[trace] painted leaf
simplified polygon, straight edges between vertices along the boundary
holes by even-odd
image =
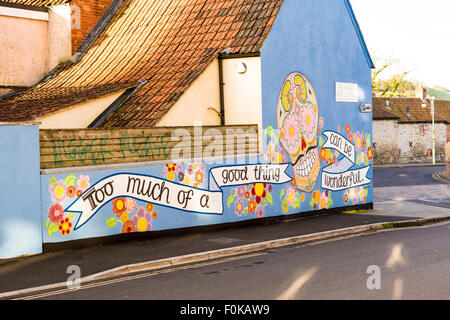
[[[357,156],[356,163],[358,166],[359,166],[361,162],[360,161],[361,153],[359,152]]]
[[[235,194],[231,194],[228,198],[227,202],[227,206],[229,209],[232,203],[233,203],[236,196]]]
[[[280,199],[281,201],[284,196],[286,192],[285,189],[282,189],[280,193]]]
[[[49,227],[48,228],[48,236],[51,237],[53,233],[55,233],[59,231],[59,225],[54,223],[50,223]]]
[[[271,193],[268,193],[266,197],[266,199],[268,202],[269,203],[273,206],[273,198]]]
[[[107,224],[109,228],[114,228],[116,225],[118,221],[113,215],[111,218],[107,219],[105,219],[106,223]]]
[[[321,148],[324,144],[324,141],[321,135],[319,138],[319,145]]]
[[[64,180],[64,183],[68,186],[74,186],[75,188],[76,179],[77,181],[77,176],[72,174],[72,175],[67,176]]]
[[[273,126],[269,126],[265,129],[265,133],[267,136],[272,138],[273,136]]]
[[[366,146],[369,147],[371,146],[371,136],[369,133],[366,139]]]
[[[332,197],[330,195],[328,198],[328,208],[331,208],[333,205]]]

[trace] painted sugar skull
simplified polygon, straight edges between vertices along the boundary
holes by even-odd
[[[318,146],[317,137],[319,116],[318,115],[318,106],[316,94],[311,84],[306,77],[299,73],[291,73],[285,80],[278,98],[277,107],[277,122],[280,142],[285,151],[289,154],[294,171],[295,182],[299,191],[312,192],[318,177],[320,169]]]

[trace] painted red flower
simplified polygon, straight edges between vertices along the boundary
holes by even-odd
[[[373,159],[373,150],[371,146],[370,146],[367,151],[367,154],[369,161]]]
[[[69,235],[71,233],[72,223],[68,217],[65,217],[67,218],[61,220],[58,228],[63,236],[65,235]]]
[[[113,211],[119,218],[122,214],[126,209],[126,204],[125,206],[126,201],[125,198],[118,198],[112,201],[113,208]]]
[[[68,197],[72,198],[73,197],[76,195],[76,190],[74,186],[69,186],[66,191]]]
[[[63,207],[58,203],[54,203],[50,208],[48,212],[48,218],[50,222],[57,224],[63,219],[64,213]]]
[[[132,221],[131,220],[127,220],[123,225],[121,232],[122,233],[131,233],[135,232],[135,227]]]
[[[259,205],[261,202],[261,200],[265,198],[267,194],[266,189],[267,184],[259,183],[257,183],[253,185],[251,192],[252,196],[255,196],[256,203]]]

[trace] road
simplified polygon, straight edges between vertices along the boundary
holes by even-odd
[[[77,290],[64,290],[28,297],[35,299],[69,300],[76,299],[112,299],[116,300],[137,299],[186,299],[203,300],[216,299],[220,300],[329,299],[450,299],[450,221],[436,225],[407,229],[399,229],[320,243],[287,247],[219,260],[141,274],[83,285]],[[376,274],[368,273],[373,268],[379,268],[379,289],[368,289],[368,282],[373,285],[377,284]]]
[[[445,167],[437,166],[431,167],[417,167],[395,168],[375,168],[373,173],[374,179],[374,202],[391,201],[411,201],[419,204],[423,204],[450,209],[450,185],[433,179],[432,174],[445,171]]]

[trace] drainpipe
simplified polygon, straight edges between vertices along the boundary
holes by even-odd
[[[219,71],[219,82],[220,102],[220,115],[221,125],[224,126],[225,124],[225,111],[224,92],[224,85],[225,85],[223,77],[223,58],[219,55],[218,59]]]

